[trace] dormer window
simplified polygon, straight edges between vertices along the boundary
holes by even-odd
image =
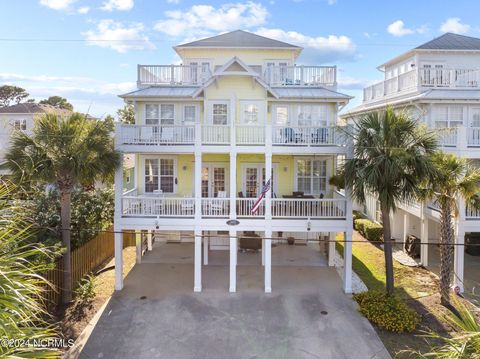
[[[14,128],[17,130],[26,131],[27,127],[26,120],[24,119],[16,119],[14,122]]]

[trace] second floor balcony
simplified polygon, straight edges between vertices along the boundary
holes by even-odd
[[[363,92],[363,103],[373,102],[411,92],[434,88],[449,89],[476,89],[480,88],[480,68],[443,68],[422,67],[411,70],[380,82],[365,88]]]
[[[263,146],[267,145],[278,146],[311,147],[328,146],[346,146],[346,138],[344,128],[332,126],[325,127],[261,125],[215,125],[205,124],[183,125],[139,125],[117,124],[116,133],[116,140],[117,146],[141,146],[145,147],[173,145],[184,145],[188,146],[201,145],[227,145],[234,144],[238,146]]]
[[[268,66],[264,69],[260,66],[251,66],[252,70],[258,73],[258,76],[270,86],[275,87],[313,87],[317,86],[326,87],[336,87],[336,66],[305,66],[301,65],[289,66],[276,65],[272,66]],[[215,70],[205,65],[138,65],[137,70],[137,87],[158,86],[201,86],[206,82],[215,74]]]

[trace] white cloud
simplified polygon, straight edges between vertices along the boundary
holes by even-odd
[[[100,8],[103,10],[108,11],[112,11],[116,10],[121,11],[127,11],[131,10],[134,6],[134,1],[132,0],[109,0],[104,2],[102,7]]]
[[[417,33],[421,34],[425,33],[429,30],[428,29],[427,25],[423,25],[417,28],[407,28],[402,20],[396,20],[387,27],[388,34],[389,33],[393,35],[393,36],[400,37]]]
[[[78,8],[77,11],[79,14],[87,14],[90,10],[91,9],[87,6],[85,6]]]
[[[345,90],[361,90],[366,87],[367,87],[379,81],[358,78],[347,76],[342,75],[340,69],[338,72],[338,80],[337,78],[339,90],[340,89]]]
[[[174,4],[179,4],[180,2],[180,0],[167,0],[167,3]]]
[[[461,19],[457,17],[453,18],[449,18],[444,22],[441,24],[440,31],[443,32],[450,32],[460,34],[464,34],[469,32],[471,28],[471,26],[467,24],[463,24],[461,23]]]
[[[217,8],[210,5],[195,5],[185,11],[178,10],[165,12],[165,19],[158,21],[155,25],[155,29],[173,37],[196,38],[207,36],[221,32],[225,32],[241,28],[250,28],[265,25],[268,14],[267,10],[262,4],[249,1],[242,3],[225,4]]]
[[[333,5],[337,3],[337,0],[327,0],[328,5]]]
[[[298,45],[304,48],[302,55],[307,61],[328,62],[339,60],[353,59],[356,51],[356,47],[352,40],[348,37],[343,35],[329,35],[325,37],[320,36],[316,37],[309,36],[295,31],[287,31],[280,29],[276,29],[260,28],[255,32],[259,35]]]
[[[131,50],[142,50],[155,49],[154,44],[150,42],[148,37],[144,33],[144,27],[142,23],[134,23],[128,26],[122,24],[109,19],[103,19],[97,25],[96,30],[90,30],[82,34],[88,42],[89,44],[112,49],[120,53],[125,53]]]
[[[68,8],[72,4],[78,0],[40,0],[40,4],[44,6],[48,7],[54,10],[64,10]]]

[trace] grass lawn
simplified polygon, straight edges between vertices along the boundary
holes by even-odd
[[[396,334],[375,328],[379,336],[392,357],[403,358],[415,357],[407,354],[398,354],[401,350],[412,349],[422,352],[428,349],[428,345],[423,338],[419,337],[422,330],[434,330],[440,333],[447,333],[449,328],[439,320],[440,314],[446,311],[439,303],[438,286],[438,278],[425,268],[405,266],[394,260],[395,292],[403,298],[416,310],[421,314],[422,318],[418,331],[412,333]],[[352,262],[353,269],[363,281],[369,290],[385,290],[385,263],[383,250],[362,237],[358,232],[354,231],[353,240],[357,242],[352,243],[352,251],[353,255]],[[342,234],[336,239],[340,242],[336,244],[338,252],[343,255]]]

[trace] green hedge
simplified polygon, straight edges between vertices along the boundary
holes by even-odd
[[[353,297],[359,305],[359,311],[368,319],[373,323],[386,330],[398,333],[406,332],[410,332],[414,330],[420,321],[420,317],[418,313],[407,305],[406,303],[399,298],[393,295],[388,296],[385,292],[379,291],[370,291],[362,293],[356,294]]]
[[[354,228],[358,231],[367,239],[371,241],[383,241],[383,226],[367,219],[362,218],[354,220]]]

